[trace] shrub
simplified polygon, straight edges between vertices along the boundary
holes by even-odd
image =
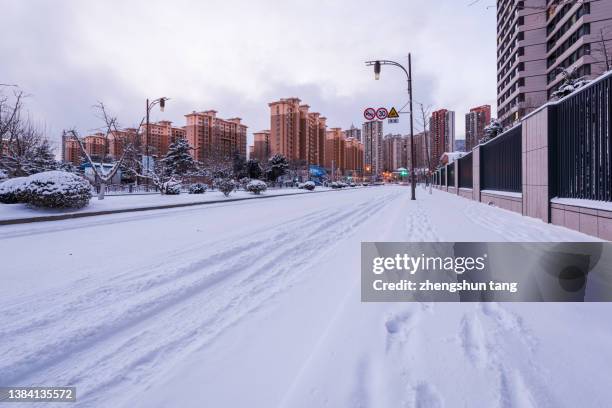
[[[314,182],[312,181],[306,181],[308,182],[304,183],[303,188],[307,190],[312,191],[314,190],[316,186]]]
[[[264,182],[260,180],[253,180],[247,184],[246,190],[255,194],[259,194],[264,191],[267,190],[267,184]]]
[[[232,193],[236,187],[236,182],[233,180],[229,178],[221,178],[215,180],[215,187],[221,191],[226,197],[230,195],[231,191]]]
[[[54,170],[35,174],[28,177],[26,181],[25,192],[25,201],[35,206],[50,208],[81,208],[87,205],[91,197],[91,186],[89,182],[83,178],[68,172]]]
[[[4,181],[4,180],[8,179],[8,175],[6,171],[1,169],[0,170],[0,182]]]
[[[181,187],[179,183],[172,183],[168,182],[164,187],[164,193],[162,194],[169,195],[179,195],[181,192]]]
[[[0,184],[0,202],[7,204],[12,204],[25,202],[25,188],[27,180],[27,177],[19,177],[15,178],[9,179]]]
[[[189,194],[204,194],[206,191],[208,187],[206,184],[200,183],[195,183],[197,184],[192,184],[189,188]]]

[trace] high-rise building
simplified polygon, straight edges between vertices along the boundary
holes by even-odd
[[[415,161],[414,169],[424,169],[428,167],[428,145],[429,141],[426,138],[426,133],[422,132],[414,135]],[[405,167],[409,169],[411,166],[410,139],[410,136],[405,137],[406,149],[406,163]]]
[[[344,131],[344,134],[346,139],[353,138],[357,140],[357,141],[361,141],[361,129],[357,128],[352,123],[350,129]]]
[[[432,113],[430,121],[430,133],[431,163],[432,169],[436,167],[439,162],[440,157],[446,152],[451,152],[454,150],[455,132],[455,112],[444,109],[442,109]]]
[[[333,172],[335,178],[339,175],[343,175],[346,167],[345,158],[345,138],[341,128],[332,128],[327,131],[325,150],[325,168],[332,172]]]
[[[135,144],[138,140],[138,131],[134,128],[129,128],[121,130],[114,130],[110,132],[108,136],[108,140],[109,148],[108,153],[113,159],[118,160],[123,154],[125,147],[129,144]]]
[[[324,167],[326,160],[326,149],[325,151],[326,144],[327,126],[325,117],[319,116],[318,121],[317,145],[318,165]]]
[[[506,0],[497,0],[497,94],[498,118],[504,126],[508,126],[541,105],[546,102],[546,18],[547,0],[526,0],[522,1]]]
[[[612,0],[582,1],[542,0],[527,0],[521,1],[497,0],[497,73],[498,117],[504,126],[508,126],[517,121],[546,102],[559,87],[563,80],[563,69],[573,72],[575,76],[591,79],[605,72],[610,61],[610,52],[612,48]]]
[[[324,149],[326,137],[326,119],[316,112],[310,112],[308,105],[302,104],[299,98],[291,98],[284,98],[269,104],[271,116],[270,138],[271,154],[281,154],[291,161],[300,161],[313,165],[321,165],[325,164]]]
[[[254,142],[249,158],[258,160],[260,162],[265,162],[269,159],[271,150],[270,147],[270,130],[264,130],[259,132],[254,133]]]
[[[394,171],[401,167],[406,168],[408,164],[407,149],[407,140],[410,138],[397,134],[396,135],[388,134],[383,137],[383,171],[393,172]]]
[[[106,153],[107,145],[107,139],[103,133],[94,133],[96,134],[85,136],[83,139],[83,143],[85,150],[90,157],[95,161],[101,161]]]
[[[469,113],[466,114],[465,119],[465,150],[469,152],[476,146],[478,145],[480,140],[484,137],[484,130],[491,120],[491,109],[490,105],[484,105],[478,107],[472,108]]]
[[[76,166],[80,165],[81,161],[82,153],[79,144],[72,136],[62,135],[62,152],[61,156],[62,162],[71,163]],[[8,148],[7,144],[4,144],[3,147]]]
[[[149,129],[148,136],[148,152],[149,156],[164,157],[168,151],[168,146],[179,138],[186,138],[186,130],[182,128],[173,127],[171,121],[161,121],[156,123],[151,123],[148,125]],[[146,152],[147,138],[146,140],[147,126],[145,123],[142,127],[142,138],[143,148]]]
[[[198,160],[205,160],[212,157],[230,157],[237,152],[241,157],[246,157],[246,142],[247,126],[241,123],[241,118],[234,118],[225,120],[217,117],[217,112],[213,110],[198,112],[195,111],[190,114],[185,115],[187,122],[185,129],[186,137],[193,150],[194,157]]]
[[[364,123],[362,129],[362,142],[364,145],[364,177],[378,178],[383,171],[383,121],[370,121]]]
[[[612,65],[612,0],[570,1],[548,1],[546,28],[546,87],[548,99],[558,89],[563,79],[561,73],[562,69],[568,69],[574,72],[576,77],[582,77],[586,79],[592,79],[609,70],[608,66]]]
[[[345,138],[345,165],[344,174],[347,176],[360,179],[363,177],[363,168],[364,146],[360,141],[353,137]]]

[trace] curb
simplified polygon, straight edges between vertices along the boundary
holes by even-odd
[[[207,205],[242,201],[260,199],[266,199],[307,194],[346,191],[355,191],[353,190],[343,190],[339,189],[337,190],[314,191],[307,193],[299,193],[297,192],[284,194],[255,196],[251,197],[231,198],[220,200],[215,200],[203,202],[196,202],[160,205],[149,207],[141,207],[112,210],[95,211],[89,212],[62,214],[23,218],[19,218],[4,220],[0,220],[0,226],[5,225],[11,225],[60,220],[72,219],[112,214],[147,211],[154,210],[196,206],[201,205]]]

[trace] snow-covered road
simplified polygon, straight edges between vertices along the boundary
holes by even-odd
[[[399,407],[540,407],[607,406],[612,399],[610,364],[612,331],[608,304],[362,304],[359,299],[360,241],[566,241],[591,240],[587,236],[436,191],[431,196],[419,188],[417,202],[410,202],[408,187],[383,187],[214,205],[203,208],[164,210],[25,225],[0,227],[1,276],[0,302],[0,385],[76,385],[79,406],[112,407],[245,407]]]

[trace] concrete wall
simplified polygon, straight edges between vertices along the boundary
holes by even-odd
[[[551,203],[551,222],[556,225],[562,226],[568,228],[590,235],[598,237],[602,239],[612,241],[612,211],[581,207],[556,203]]]
[[[549,107],[545,107],[524,120],[522,126],[522,167],[523,215],[539,219],[548,223],[550,219],[549,170],[549,129],[548,125],[549,111]]]
[[[473,189],[463,188],[459,188],[458,191],[458,195],[464,198],[473,200]]]
[[[481,202],[486,204],[493,205],[497,207],[522,214],[522,206],[523,208],[522,198],[520,194],[517,196],[513,196],[501,194],[497,194],[485,191],[481,192]]]

